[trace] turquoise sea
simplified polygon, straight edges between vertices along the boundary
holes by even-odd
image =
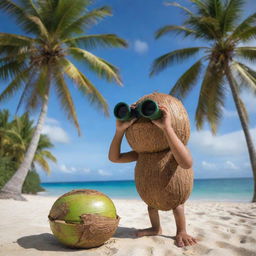
[[[201,200],[224,201],[240,201],[247,202],[251,200],[253,191],[253,178],[233,178],[231,179],[195,179],[193,191],[191,197],[190,195],[190,200]],[[112,198],[129,199],[138,199],[140,198],[136,190],[134,181],[106,181],[84,182],[71,182],[41,183],[42,187],[47,191],[39,193],[42,195],[49,196],[59,196],[71,190],[76,189],[93,189],[101,191],[107,195]]]

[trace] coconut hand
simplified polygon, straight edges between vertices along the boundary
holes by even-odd
[[[123,132],[137,120],[138,119],[134,118],[128,121],[124,121],[116,120],[116,130],[122,132]],[[130,105],[130,108],[134,108],[136,107],[136,103],[134,103]]]
[[[175,159],[180,166],[185,169],[188,169],[192,167],[192,158],[191,154],[189,150],[182,142],[178,137],[172,127],[171,122],[171,116],[169,108],[165,106],[161,105],[159,105],[159,109],[161,110],[163,114],[162,118],[161,118],[157,120],[152,120],[153,123],[163,130],[171,150]]]
[[[170,128],[171,126],[171,117],[169,108],[163,105],[159,105],[159,110],[161,110],[162,114],[162,118],[156,120],[152,120],[152,124],[153,123],[159,127],[159,128],[163,130],[164,129]]]

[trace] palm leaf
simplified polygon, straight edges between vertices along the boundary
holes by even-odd
[[[107,16],[110,16],[112,13],[110,8],[106,6],[103,6],[103,7],[96,9],[93,10],[80,17],[71,24],[65,28],[63,28],[60,32],[60,38],[65,39],[63,38],[68,38],[68,37],[73,35],[74,34],[80,34],[82,33],[93,25],[95,24]]]
[[[71,47],[69,48],[68,49],[69,53],[75,58],[79,60],[84,62],[88,67],[100,77],[106,78],[109,81],[113,81],[120,85],[122,84],[118,69],[117,68],[101,58],[98,57],[87,51],[80,48]]]
[[[193,87],[194,86],[195,86],[198,80],[200,73],[202,69],[203,64],[201,58],[200,60],[193,64],[178,80],[172,89],[171,88],[170,94],[178,98],[184,98]]]
[[[239,40],[240,38],[240,34],[255,26],[256,18],[256,13],[255,13],[251,15],[247,18],[240,24],[238,25],[232,33],[229,38],[234,40],[237,39]]]
[[[160,72],[169,66],[175,63],[180,63],[189,58],[193,56],[201,50],[206,48],[208,47],[195,47],[191,48],[186,48],[173,51],[163,55],[156,59],[155,59],[151,68],[150,76],[152,76]]]
[[[14,2],[10,0],[1,0],[0,3],[0,10],[1,8],[4,12],[5,11],[16,19],[17,25],[21,27],[23,29],[28,33],[33,31],[34,32],[37,30],[34,22],[29,19],[28,14],[28,10],[21,7]]]
[[[29,76],[30,70],[31,72],[31,67],[30,67],[25,70],[22,70],[24,71],[18,73],[18,74],[13,80],[0,95],[0,102],[1,102],[8,99],[9,98],[18,90],[22,87],[22,84],[26,82]]]
[[[167,1],[163,3],[167,6],[174,6],[179,8],[187,14],[192,15],[190,16],[194,16],[193,12],[189,9],[183,6],[176,2],[171,2]]]
[[[41,155],[35,154],[33,162],[36,162],[48,175],[50,172],[50,167],[48,163]]]
[[[245,1],[243,0],[229,0],[225,8],[225,12],[224,12],[221,20],[220,23],[222,34],[224,35],[228,32],[232,31],[234,28],[241,14],[243,5],[244,5]]]
[[[0,33],[0,45],[12,46],[24,47],[25,46],[30,46],[36,41],[32,38],[27,36],[23,36],[14,34],[6,33]]]
[[[247,66],[239,62],[233,62],[232,66],[231,66],[233,71],[235,71],[240,81],[240,85],[250,89],[256,96],[256,71],[253,70]]]
[[[166,25],[168,26],[165,26],[156,31],[155,36],[156,39],[160,38],[160,37],[169,33],[173,33],[173,32],[177,34],[184,34],[185,37],[191,35],[196,34],[198,33],[194,30],[187,28],[184,26]]]
[[[58,98],[60,99],[62,107],[67,116],[68,119],[73,121],[78,131],[79,137],[81,134],[81,132],[75,109],[74,103],[71,95],[64,78],[62,74],[58,69],[57,71],[55,71],[54,79],[55,81],[55,87],[57,94]]]
[[[256,47],[236,47],[235,51],[235,55],[240,58],[242,58],[246,60],[248,60],[252,62],[255,62],[256,60]]]
[[[224,88],[224,77],[222,72],[218,72],[216,67],[213,62],[209,62],[204,78],[202,82],[199,98],[195,116],[196,124],[197,129],[202,129],[205,119],[207,119],[210,125],[213,134],[216,134],[217,128],[222,115],[222,111],[224,104],[224,99],[225,95]]]
[[[245,30],[239,34],[239,37],[235,40],[237,41],[246,42],[251,41],[251,40],[256,38],[256,26],[252,26],[254,27],[249,28],[246,30]]]
[[[91,103],[95,103],[103,110],[106,115],[108,115],[108,106],[105,99],[103,97],[93,84],[89,81],[90,80],[72,64],[69,60],[66,59],[61,62],[64,66],[64,72],[78,85],[78,89],[86,96],[90,98]]]
[[[71,46],[73,46],[77,47],[77,46],[86,48],[87,49],[93,49],[97,47],[98,46],[117,47],[126,47],[128,46],[126,41],[120,38],[114,34],[101,34],[97,35],[87,35],[63,40],[63,43],[65,43]]]
[[[57,161],[56,157],[49,151],[45,150],[41,151],[40,152],[40,156],[41,154],[43,158],[44,157],[56,163]]]

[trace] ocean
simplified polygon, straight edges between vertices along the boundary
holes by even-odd
[[[253,193],[253,178],[234,178],[230,179],[224,178],[226,179],[195,179],[192,193],[189,200],[225,201],[248,202],[251,200]],[[134,181],[129,180],[125,181],[106,181],[84,182],[65,182],[45,183],[41,183],[42,187],[47,191],[38,193],[47,196],[59,196],[71,190],[76,189],[94,189],[103,192],[111,198],[120,199],[141,199],[137,192]]]

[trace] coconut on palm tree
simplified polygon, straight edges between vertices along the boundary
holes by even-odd
[[[0,33],[0,79],[11,81],[0,94],[0,102],[11,97],[21,88],[22,92],[18,106],[25,105],[26,110],[33,110],[40,109],[38,121],[32,138],[23,161],[17,171],[10,180],[3,188],[0,193],[0,198],[7,198],[22,199],[21,192],[22,185],[30,167],[39,141],[40,135],[47,111],[50,93],[55,91],[66,114],[68,119],[74,123],[80,135],[80,129],[72,97],[66,79],[70,79],[76,84],[78,89],[83,95],[88,96],[90,101],[96,103],[107,115],[108,109],[106,101],[90,80],[72,63],[73,59],[85,64],[89,70],[94,72],[100,77],[121,85],[121,80],[117,68],[105,60],[94,55],[90,50],[100,46],[111,47],[127,47],[126,42],[114,34],[86,34],[89,28],[105,17],[111,15],[111,9],[105,6],[100,8],[89,10],[91,2],[90,0],[49,0],[45,1],[37,0],[20,0],[16,1],[6,0],[0,0],[0,9],[6,12],[16,19],[18,25],[27,35]]]
[[[199,83],[200,77],[203,75],[198,103],[195,118],[197,128],[202,130],[203,122],[208,121],[210,125],[212,133],[216,134],[217,128],[221,119],[225,100],[225,91],[229,85],[245,136],[250,158],[254,179],[254,193],[252,201],[256,202],[256,156],[252,138],[249,131],[248,122],[248,115],[240,94],[243,88],[248,88],[252,93],[256,94],[256,72],[247,63],[252,62],[256,63],[256,47],[246,46],[246,43],[256,38],[256,13],[254,13],[241,22],[240,20],[245,0],[190,0],[193,9],[192,10],[177,3],[167,3],[167,5],[173,5],[181,9],[185,14],[185,19],[182,25],[168,25],[161,28],[156,32],[156,39],[164,35],[174,33],[178,34],[207,43],[204,47],[193,47],[175,50],[167,53],[155,60],[152,66],[151,75],[154,75],[175,63],[180,63],[197,54],[201,54],[199,59],[186,71],[182,75],[171,89],[170,94],[182,99]]]

